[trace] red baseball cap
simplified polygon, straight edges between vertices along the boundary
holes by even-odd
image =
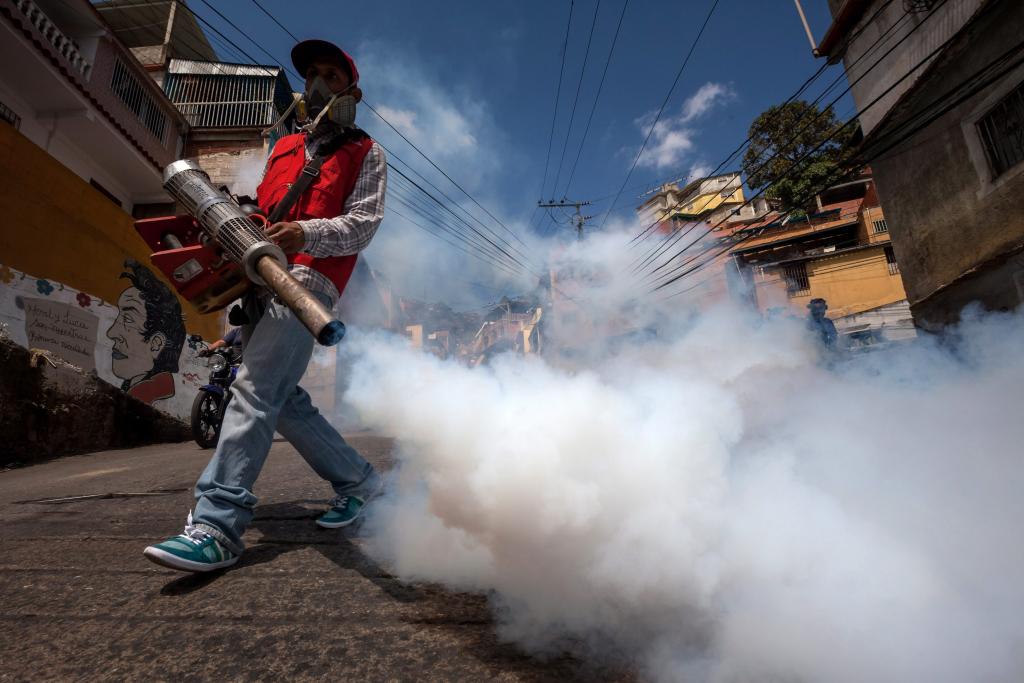
[[[308,68],[313,61],[319,58],[329,58],[338,60],[347,67],[352,85],[359,82],[359,73],[353,58],[339,47],[327,41],[316,39],[311,39],[300,42],[294,46],[291,52],[292,62],[298,74],[304,78]]]

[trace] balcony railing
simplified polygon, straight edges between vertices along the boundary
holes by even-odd
[[[84,77],[88,78],[92,65],[81,55],[76,44],[62,32],[32,0],[14,0],[14,4],[56,51],[67,60],[70,65]]]

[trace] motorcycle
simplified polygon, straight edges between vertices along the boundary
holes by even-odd
[[[207,345],[199,354],[207,356],[210,373],[209,383],[201,387],[194,400],[191,412],[191,427],[194,440],[202,449],[216,447],[224,414],[231,397],[230,387],[236,376],[242,358],[229,345],[210,351]],[[199,337],[193,336],[192,341],[205,344]]]

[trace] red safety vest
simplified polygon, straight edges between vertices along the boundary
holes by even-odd
[[[319,175],[292,207],[282,220],[295,221],[316,218],[335,218],[343,213],[345,203],[352,192],[364,159],[374,142],[368,136],[344,143],[336,152],[324,159]],[[277,141],[269,158],[264,177],[257,190],[257,203],[269,215],[299,176],[306,163],[304,134],[294,134],[283,137]],[[317,258],[305,253],[288,255],[288,262],[313,268],[331,280],[341,295],[356,265],[357,255]]]

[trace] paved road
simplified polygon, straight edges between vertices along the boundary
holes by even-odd
[[[436,586],[403,584],[363,553],[359,531],[322,531],[312,523],[330,492],[286,443],[276,443],[255,492],[261,497],[254,525],[245,536],[249,550],[233,570],[212,576],[190,576],[150,564],[140,553],[147,543],[180,530],[191,503],[190,488],[210,453],[187,443],[77,456],[0,474],[0,680],[314,680],[318,679],[512,681],[621,679],[619,674],[576,659],[539,660],[498,641],[484,596],[447,593]],[[382,470],[390,466],[390,439],[353,435],[351,442]],[[69,496],[146,492],[159,495],[94,497],[62,502],[23,502]]]

